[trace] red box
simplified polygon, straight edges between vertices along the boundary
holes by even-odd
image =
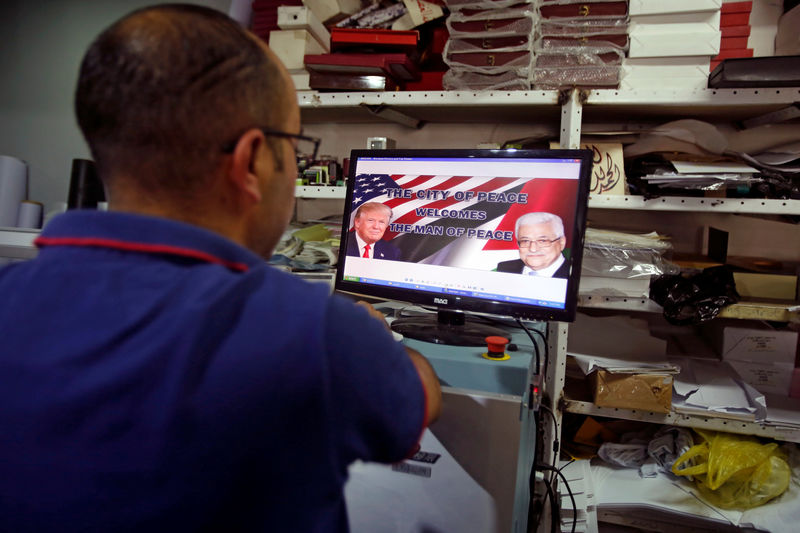
[[[743,12],[750,13],[752,9],[752,1],[741,1],[739,2],[724,2],[721,7],[721,12],[723,16],[728,13],[741,13]]]
[[[745,37],[722,37],[721,42],[720,49],[721,51],[737,49],[747,49],[748,37],[744,36]]]
[[[420,74],[417,66],[406,54],[373,54],[340,53],[332,54],[307,55],[303,57],[306,68],[310,71],[325,73],[330,73],[389,76],[396,81],[410,81],[420,79]]]
[[[753,57],[753,49],[746,48],[744,49],[739,49],[721,50],[718,55],[712,58],[712,61],[722,60],[726,59],[735,58],[748,58]]]
[[[443,90],[443,77],[446,71],[432,71],[430,72],[421,72],[421,77],[419,81],[410,81],[405,84],[405,91],[439,91]]]
[[[740,26],[749,25],[750,12],[744,13],[734,13],[722,14],[720,18],[720,28],[732,26]]]
[[[602,1],[594,2],[588,1],[571,4],[558,4],[545,2],[540,5],[539,11],[542,18],[609,17],[625,17],[628,13],[628,1]]]
[[[740,26],[729,26],[720,28],[722,38],[733,37],[745,37],[750,35],[751,31],[751,26],[747,25]]]
[[[335,28],[330,29],[330,43],[331,51],[337,51],[349,48],[361,47],[410,52],[416,50],[419,39],[419,32],[414,30],[402,31],[383,29],[361,28]]]

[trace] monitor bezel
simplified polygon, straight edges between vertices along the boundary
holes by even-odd
[[[381,149],[372,150],[352,150],[350,157],[343,214],[341,238],[335,282],[335,291],[353,296],[404,302],[445,311],[460,311],[472,313],[494,315],[531,320],[572,322],[575,318],[578,300],[578,289],[582,260],[591,178],[593,154],[591,150],[563,149]],[[532,159],[577,159],[581,161],[574,219],[571,231],[571,268],[567,283],[564,308],[537,307],[518,303],[494,301],[480,298],[428,292],[361,283],[343,279],[347,248],[345,240],[348,236],[353,193],[358,159],[366,157],[398,157]]]

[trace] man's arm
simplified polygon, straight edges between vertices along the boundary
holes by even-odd
[[[440,416],[441,410],[442,395],[440,383],[430,362],[419,352],[406,346],[405,348],[417,370],[420,376],[426,396],[426,421],[428,426]]]
[[[422,382],[426,397],[426,422],[428,425],[433,422],[439,417],[441,410],[441,403],[442,399],[440,382],[431,364],[420,352],[408,347],[404,347],[416,369]],[[368,303],[363,301],[355,302],[366,309],[370,315],[383,323],[386,327],[390,329],[383,314]]]

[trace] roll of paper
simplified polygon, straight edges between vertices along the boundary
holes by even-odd
[[[28,169],[27,164],[23,161],[10,156],[0,155],[0,227],[16,227],[20,203],[26,199],[27,191]]]
[[[18,217],[16,226],[21,228],[40,229],[42,221],[43,206],[40,202],[26,201],[22,201],[19,207]]]

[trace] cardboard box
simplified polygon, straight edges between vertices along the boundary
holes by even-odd
[[[270,32],[269,42],[269,46],[276,55],[283,63],[288,70],[298,70],[304,68],[304,56],[308,54],[312,55],[328,53],[326,49],[306,30],[279,30]]]
[[[613,373],[603,370],[597,370],[591,374],[594,402],[598,407],[610,407],[632,409],[654,412],[667,413],[671,411],[671,404],[673,376],[668,374],[631,374]]]
[[[774,329],[758,324],[744,326],[730,325],[723,321],[714,320],[709,323],[706,330],[710,333],[712,343],[723,360],[730,361],[742,361],[762,363],[784,364],[794,368],[798,342],[798,332],[787,329]]]
[[[742,380],[755,388],[760,392],[767,394],[774,394],[784,396],[789,396],[791,387],[794,369],[794,365],[785,363],[769,363],[746,361],[731,360],[727,362],[737,371]]]
[[[797,294],[797,276],[784,274],[770,274],[750,272],[733,272],[737,292],[743,297],[794,300]]]

